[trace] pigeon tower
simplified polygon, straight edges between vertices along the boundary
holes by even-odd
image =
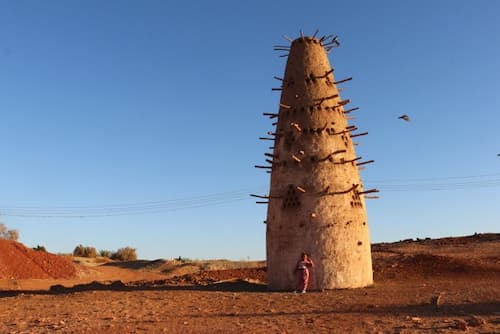
[[[254,166],[267,170],[271,175],[269,195],[251,195],[260,198],[258,202],[268,204],[266,224],[267,262],[268,283],[271,290],[293,290],[297,284],[293,270],[303,250],[310,255],[316,265],[312,271],[310,289],[354,288],[368,286],[373,283],[369,230],[364,198],[371,198],[376,189],[364,190],[359,171],[374,160],[364,160],[355,153],[356,140],[368,133],[358,131],[356,126],[350,124],[352,112],[359,108],[346,108],[350,101],[341,98],[337,85],[351,79],[336,80],[327,56],[331,48],[339,46],[338,38],[330,36],[316,37],[316,32],[311,38],[302,35],[293,41],[286,36],[292,45],[286,46],[275,46],[275,50],[287,52],[288,60],[283,78],[274,77],[281,83],[281,87],[272,89],[282,91],[278,113],[263,113],[274,122],[275,129],[259,139],[271,142],[270,152],[266,153],[266,165]]]

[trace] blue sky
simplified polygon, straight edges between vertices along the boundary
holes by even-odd
[[[366,186],[379,187],[381,198],[367,203],[372,242],[393,241],[407,238],[463,235],[478,232],[500,232],[500,161],[500,112],[500,1],[315,1],[307,5],[302,1],[0,1],[0,221],[20,231],[20,241],[29,246],[43,245],[51,252],[71,252],[78,243],[111,250],[126,246],[136,247],[140,258],[190,257],[195,258],[265,259],[265,206],[255,204],[249,193],[267,193],[269,175],[252,167],[263,162],[268,145],[257,139],[273,128],[262,113],[278,110],[279,94],[270,90],[280,84],[272,78],[283,74],[286,60],[272,46],[287,43],[282,34],[299,37],[299,29],[310,35],[320,28],[320,35],[335,33],[342,44],[329,55],[338,80],[352,75],[355,79],[343,85],[342,96],[361,108],[353,123],[371,134],[362,138],[357,154],[377,161],[361,173]],[[407,113],[413,121],[406,123],[396,118]]]

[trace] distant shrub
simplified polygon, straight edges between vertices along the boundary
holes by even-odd
[[[38,251],[47,252],[45,247],[40,245],[35,246],[37,247],[33,247],[33,250]]]
[[[111,258],[113,254],[113,252],[109,250],[101,250],[100,249],[99,254],[102,257]]]
[[[94,258],[97,256],[97,252],[95,248],[96,247],[84,246],[80,244],[81,245],[76,246],[73,252],[73,256],[83,257]]]
[[[136,248],[126,247],[125,248],[121,248],[112,254],[111,259],[121,261],[130,261],[137,260]]]
[[[19,238],[19,231],[17,230],[10,230],[6,233],[8,233],[8,238],[11,240],[17,241]]]
[[[9,231],[5,224],[1,223],[0,224],[0,239],[4,239],[17,241],[19,238],[19,231],[14,229],[10,230]]]

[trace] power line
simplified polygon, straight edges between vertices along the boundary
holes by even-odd
[[[48,214],[32,212],[34,213],[2,213],[0,216],[7,216],[29,218],[93,218],[106,217],[125,216],[140,215],[161,213],[178,211],[182,210],[193,209],[211,206],[211,207],[244,200],[248,199],[248,193],[244,197],[228,199],[220,202],[202,203],[188,205],[175,207],[167,207],[152,209],[132,210],[117,212],[84,214],[74,213],[50,213]]]
[[[492,173],[490,174],[471,175],[467,176],[459,176],[439,177],[421,178],[399,179],[376,180],[371,180],[371,183],[375,183],[379,184],[397,182],[414,182],[431,181],[448,180],[457,179],[455,180],[464,179],[471,179],[489,177],[500,177],[500,173]]]
[[[216,206],[247,199],[250,189],[249,189],[198,196],[167,200],[163,201],[155,201],[136,203],[118,204],[106,206],[81,206],[65,207],[61,206],[53,207],[44,207],[36,206],[32,207],[24,206],[16,206],[0,208],[1,215],[6,216],[44,218],[78,218],[101,217],[135,215],[175,211],[205,207],[212,206]]]
[[[266,192],[269,186],[260,186],[259,189],[250,188],[218,193],[158,201],[153,201],[117,204],[102,206],[55,206],[51,207],[37,206],[13,206],[0,208],[0,216],[7,216],[29,218],[90,218],[137,215],[153,214],[217,206],[249,199],[248,194],[252,192]],[[439,177],[412,179],[399,179],[372,181],[364,182],[371,187],[379,188],[382,192],[404,192],[460,190],[500,187],[500,173],[489,174],[465,176]]]

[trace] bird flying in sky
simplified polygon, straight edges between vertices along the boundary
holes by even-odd
[[[400,116],[399,115],[398,119],[401,119],[408,122],[410,121],[410,117],[408,115],[404,114]]]

